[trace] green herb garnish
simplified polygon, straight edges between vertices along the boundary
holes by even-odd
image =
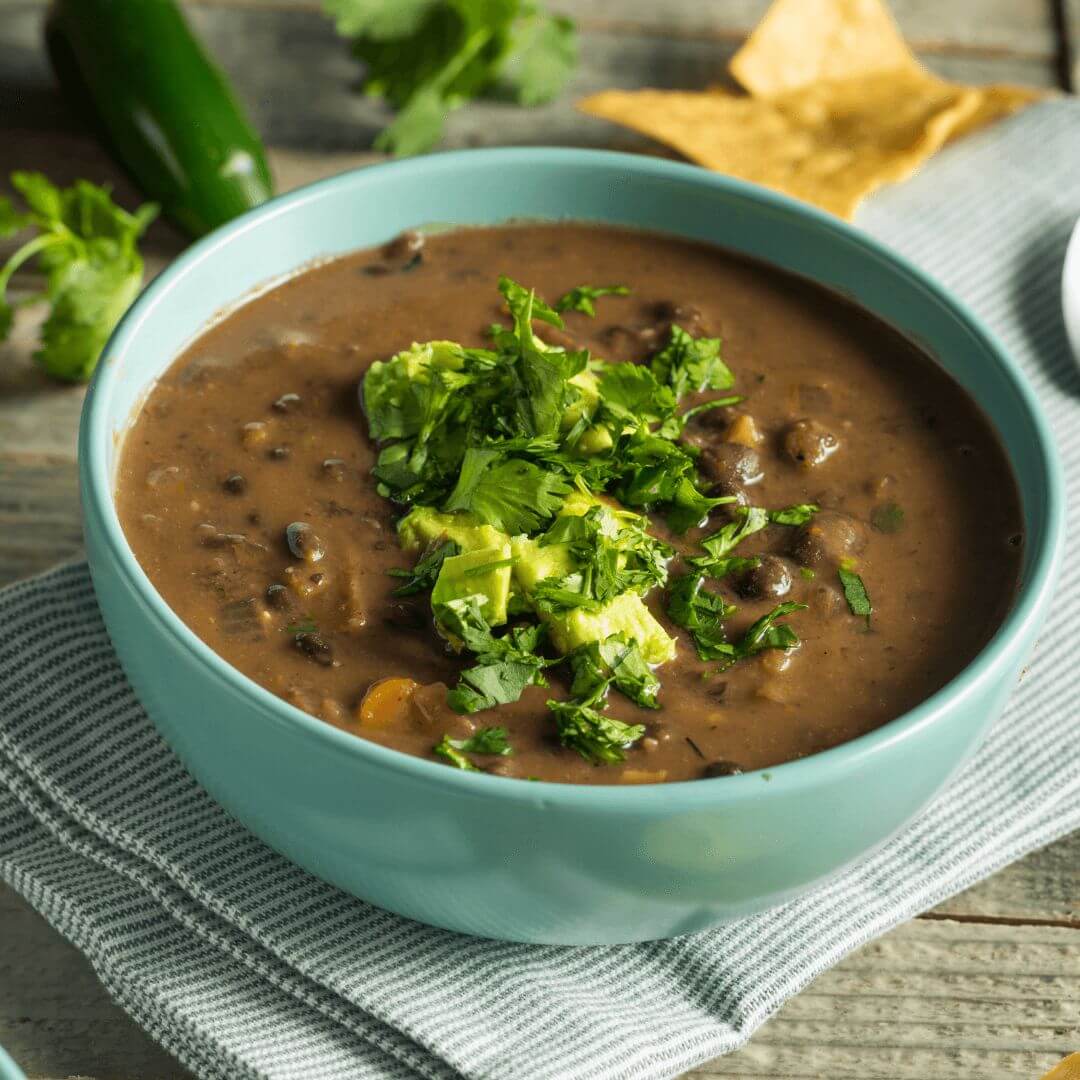
[[[431,591],[445,560],[460,553],[460,547],[454,541],[445,541],[428,549],[411,570],[393,568],[386,572],[391,576],[407,579],[404,584],[393,590],[393,596],[402,597]]]
[[[603,699],[611,684],[642,708],[658,709],[659,681],[642,656],[636,643],[627,639],[625,635],[614,635],[601,642],[590,642],[571,653],[569,659],[574,676],[571,692],[574,698],[593,704]]]
[[[318,629],[317,624],[308,617],[304,621],[288,625],[282,628],[283,632],[291,634],[316,633]]]
[[[43,292],[25,302],[46,301],[52,308],[40,331],[40,347],[33,356],[49,375],[65,380],[82,381],[89,377],[111,332],[140,289],[144,264],[135,244],[157,213],[157,206],[145,203],[133,215],[114,204],[107,189],[79,179],[69,188],[59,189],[40,173],[14,172],[10,181],[25,202],[26,212],[18,212],[10,200],[0,195],[0,238],[28,227],[38,232],[13,253],[0,271],[0,341],[7,337],[13,322],[13,308],[4,300],[11,277],[17,269],[35,257],[46,278]]]
[[[796,504],[779,510],[769,512],[769,519],[770,523],[788,526],[801,526],[810,520],[821,508],[815,504]]]
[[[849,608],[853,615],[866,618],[868,623],[873,610],[872,604],[865,586],[860,576],[852,570],[841,565],[838,573]]]
[[[434,613],[437,624],[447,636],[475,655],[476,665],[462,672],[458,685],[450,690],[447,699],[451,707],[459,713],[472,713],[518,700],[525,688],[531,685],[547,685],[542,671],[553,662],[536,654],[544,636],[544,627],[538,624],[516,627],[502,637],[496,637],[482,612],[484,597],[478,594],[434,606]]]
[[[556,98],[577,61],[577,41],[571,20],[547,14],[530,0],[324,0],[325,11],[335,20],[338,33],[351,39],[354,54],[364,65],[363,90],[367,94],[384,98],[398,111],[394,122],[377,136],[375,148],[401,156],[423,152],[439,142],[447,114],[467,100],[488,95],[531,107]]]
[[[583,285],[572,289],[558,298],[554,305],[554,309],[561,313],[569,310],[579,312],[591,317],[595,317],[595,300],[605,296],[627,296],[631,291],[626,285],[595,286]]]
[[[796,646],[801,642],[796,633],[788,624],[779,622],[779,619],[796,611],[806,609],[807,605],[789,601],[780,604],[752,624],[738,641],[729,647],[726,666],[770,648],[788,649]]]
[[[644,725],[628,725],[599,711],[590,705],[577,702],[549,700],[547,704],[555,719],[558,736],[563,746],[576,751],[586,760],[594,764],[614,764],[625,760],[624,751],[645,734]]]
[[[670,330],[669,344],[650,360],[650,369],[659,382],[670,387],[678,399],[688,393],[709,390],[728,390],[734,385],[734,376],[720,357],[720,340],[713,338],[694,339],[680,327],[673,325]]]
[[[897,533],[904,525],[904,510],[894,502],[889,502],[874,507],[870,515],[871,524],[877,531],[887,534]]]
[[[738,509],[736,519],[699,541],[706,552],[706,556],[694,556],[687,560],[691,565],[711,572],[710,567],[728,555],[747,537],[762,530],[769,524],[770,516],[767,511],[759,507],[744,507]]]
[[[720,596],[704,588],[705,573],[699,572],[681,575],[673,580],[668,595],[667,613],[673,622],[689,631],[699,657],[703,661],[717,660],[729,655],[730,646],[727,641],[723,620],[736,610]]]
[[[464,739],[452,739],[445,733],[440,742],[433,747],[433,753],[445,759],[458,768],[467,771],[480,771],[466,755],[468,753],[484,755],[505,756],[512,754],[506,729],[502,727],[482,727],[471,737]]]

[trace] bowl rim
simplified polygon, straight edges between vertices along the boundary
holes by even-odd
[[[276,197],[204,237],[175,259],[146,287],[121,320],[106,345],[84,403],[79,432],[79,470],[85,516],[97,526],[118,571],[164,631],[202,667],[315,742],[428,785],[449,789],[465,796],[548,803],[606,813],[691,810],[765,795],[761,780],[795,791],[827,783],[831,775],[857,769],[869,758],[935,724],[998,679],[1020,645],[1031,637],[1050,600],[1064,548],[1064,478],[1050,426],[1025,375],[996,337],[966,305],[920,268],[864,231],[821,210],[764,187],[685,164],[626,153],[590,149],[521,147],[460,150],[350,169]],[[896,274],[927,293],[980,342],[1004,374],[1036,437],[1045,495],[1040,542],[1008,614],[978,654],[943,687],[911,709],[870,732],[813,755],[713,782],[692,780],[643,785],[532,782],[458,770],[374,743],[317,719],[266,690],[215,653],[168,606],[140,566],[126,540],[117,514],[107,449],[115,434],[109,412],[120,357],[137,337],[144,322],[180,278],[190,274],[241,235],[349,186],[387,181],[413,173],[451,173],[464,167],[494,169],[542,162],[569,168],[605,168],[650,178],[675,180],[717,191],[787,220],[805,218],[859,250],[860,255],[888,263]],[[244,295],[228,299],[226,309],[243,300]]]

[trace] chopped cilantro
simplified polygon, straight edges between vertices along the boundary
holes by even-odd
[[[704,588],[705,574],[699,572],[681,575],[673,580],[668,596],[667,613],[673,622],[689,631],[700,659],[706,661],[715,660],[728,656],[730,649],[724,627],[724,619],[735,610],[721,596]]]
[[[577,61],[577,44],[573,24],[567,17],[549,15],[530,0],[324,0],[325,11],[335,20],[338,33],[352,40],[353,53],[364,64],[363,91],[383,98],[398,111],[393,123],[377,136],[376,148],[401,156],[426,151],[440,140],[446,115],[454,108],[476,96],[493,95],[529,106],[541,104],[557,96]]]
[[[821,509],[817,504],[797,504],[778,510],[769,512],[769,519],[770,523],[788,526],[801,526],[810,520]]]
[[[630,291],[626,285],[595,286],[583,285],[572,289],[560,297],[554,304],[554,309],[561,313],[569,310],[579,312],[591,317],[596,317],[594,300],[606,296],[627,296]]]
[[[603,713],[590,705],[577,702],[549,700],[547,704],[555,719],[558,736],[563,746],[576,751],[586,760],[594,764],[613,764],[625,760],[624,751],[645,734],[644,725],[628,725]]]
[[[36,298],[49,303],[51,310],[40,330],[40,346],[33,357],[52,377],[79,382],[89,377],[112,330],[139,291],[144,266],[135,244],[157,213],[157,206],[147,203],[131,214],[112,202],[108,189],[79,179],[71,187],[60,189],[39,173],[16,172],[11,175],[12,186],[20,193],[27,209],[19,214],[9,199],[0,196],[0,237],[24,227],[36,228],[37,234],[15,251],[0,270],[0,341],[9,334],[13,321],[13,310],[4,298],[11,278],[18,268],[35,257],[46,278],[45,290]]]
[[[471,448],[465,451],[456,485],[444,505],[444,509],[470,511],[482,521],[508,534],[531,532],[556,514],[570,490],[570,483],[559,474],[522,459],[505,457],[499,450]]]
[[[436,755],[443,758],[455,767],[464,771],[481,771],[460,749],[454,740],[450,740],[445,734],[442,739],[432,748],[432,752]]]
[[[701,569],[706,569],[726,556],[747,537],[762,530],[769,524],[770,516],[767,511],[759,507],[744,507],[737,509],[737,518],[701,540],[701,546],[706,550],[707,555],[691,557],[687,560],[691,565]]]
[[[642,656],[639,647],[623,635],[613,635],[602,642],[591,642],[578,648],[569,657],[574,677],[571,692],[574,698],[589,704],[603,700],[608,688],[612,684],[640,707],[654,709],[659,707],[657,700],[660,687],[659,681]]]
[[[800,640],[795,632],[789,625],[778,620],[798,610],[806,609],[808,605],[789,601],[780,604],[752,624],[738,641],[732,645],[728,660],[728,665],[769,648],[787,649],[798,645]]]
[[[678,399],[689,393],[707,390],[728,390],[734,385],[734,376],[720,357],[720,340],[715,338],[693,338],[679,326],[672,325],[668,344],[650,360],[650,369],[659,382],[670,387]]]
[[[502,727],[481,727],[472,737],[460,740],[452,739],[446,733],[433,749],[435,754],[446,759],[457,768],[468,771],[477,771],[477,767],[464,755],[468,753],[486,755],[508,756],[512,753],[506,729]]]
[[[282,628],[283,632],[295,635],[305,633],[316,633],[318,629],[317,624],[309,617],[300,622],[291,624]]]
[[[445,560],[460,553],[460,545],[448,540],[428,548],[411,570],[393,568],[388,571],[389,575],[406,579],[404,584],[394,590],[392,594],[398,598],[432,590]]]
[[[852,614],[861,617],[865,617],[868,623],[873,609],[866,587],[859,575],[847,567],[841,566],[838,573],[849,608]]]
[[[816,579],[816,572],[811,568],[803,566],[804,567],[799,567],[800,576],[805,580],[810,581]]]
[[[545,630],[540,624],[516,627],[502,637],[495,637],[482,612],[484,597],[478,594],[435,605],[434,612],[437,625],[453,640],[460,641],[465,649],[473,653],[478,663],[462,672],[458,685],[449,691],[447,699],[452,709],[460,713],[472,713],[518,700],[526,687],[532,685],[547,685],[542,670],[552,662],[536,654]]]
[[[894,502],[889,502],[874,507],[871,513],[871,523],[874,529],[885,534],[891,534],[899,532],[904,523],[904,510]]]

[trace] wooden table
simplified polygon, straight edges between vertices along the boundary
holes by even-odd
[[[1068,1051],[1080,1049],[1080,834],[1043,850],[855,953],[786,1005],[743,1050],[696,1070],[692,1076],[904,1080],[1034,1080]],[[383,114],[378,106],[350,92],[357,70],[313,0],[205,0],[191,5],[192,18],[231,74],[270,145],[282,189],[374,159],[365,149]],[[646,148],[647,144],[573,112],[571,98],[606,86],[700,86],[718,79],[730,54],[766,5],[764,0],[557,0],[548,4],[577,17],[582,33],[582,63],[571,92],[557,104],[529,111],[484,103],[455,114],[447,144],[545,143]],[[113,1006],[85,960],[15,894],[0,885],[0,1040],[35,1078],[92,1077],[102,1080],[164,1080],[188,1075]],[[0,585],[77,555],[81,543],[74,440],[82,391],[43,380],[29,361],[34,321],[22,317],[12,341],[0,346]],[[1080,24],[1080,0],[894,0],[893,7],[907,36],[935,71],[974,82],[1004,80],[1072,89],[1078,74],[1071,60]],[[0,174],[15,168],[41,169],[58,179],[112,179],[123,202],[135,197],[89,138],[80,132],[55,93],[39,44],[43,0],[0,0]],[[159,223],[147,240],[151,273],[182,249],[183,239]]]

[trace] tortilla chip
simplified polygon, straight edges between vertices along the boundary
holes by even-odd
[[[989,124],[1018,112],[1029,105],[1049,97],[1054,92],[1043,89],[1005,84],[995,84],[973,88],[980,93],[980,103],[974,113],[957,126],[950,135],[949,142]]]
[[[979,108],[980,94],[909,68],[814,85],[770,98],[751,98],[717,92],[703,93],[646,90],[637,92],[606,91],[579,102],[582,111],[621,124],[657,139],[706,167],[782,191],[850,219],[861,199],[884,184],[906,179]]]
[[[884,4],[877,0],[776,0],[729,64],[729,71],[749,93],[762,97],[782,94],[820,82],[845,80],[887,71],[919,66]]]
[[[765,97],[788,93],[824,81],[846,80],[891,70],[916,72],[940,85],[941,80],[926,70],[910,50],[882,0],[776,0],[729,64],[730,73],[754,96]],[[982,98],[979,107],[950,133],[949,142],[1014,112],[1047,95],[1045,90],[1002,84],[967,88],[977,90]]]

